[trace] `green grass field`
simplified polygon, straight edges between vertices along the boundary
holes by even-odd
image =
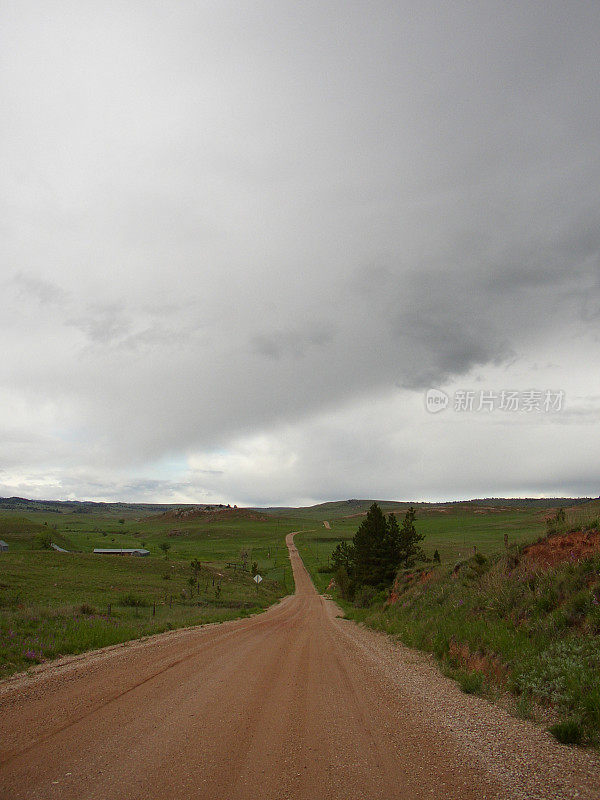
[[[117,514],[33,511],[24,515],[0,511],[0,538],[9,543],[9,552],[0,553],[0,677],[52,658],[112,644],[178,627],[221,621],[258,612],[293,590],[293,580],[284,535],[294,528],[294,520],[267,519],[175,520],[153,516],[139,517],[123,509]],[[143,547],[151,551],[148,557],[93,555],[93,548]],[[263,580],[258,589],[249,570],[255,561]],[[191,559],[198,559],[202,565],[191,587]],[[51,541],[72,552],[60,553],[43,546]],[[159,546],[164,543],[171,545],[166,558]],[[241,566],[244,553],[247,569]]]
[[[153,516],[139,518],[131,516],[118,517],[73,513],[29,513],[25,516],[7,512],[0,512],[0,539],[4,539],[10,546],[9,554],[19,551],[30,551],[43,537],[75,553],[92,553],[94,548],[147,548],[152,557],[165,558],[159,545],[166,543],[170,545],[169,556],[172,560],[196,558],[222,566],[229,562],[239,562],[242,551],[247,554],[248,562],[257,561],[262,576],[280,581],[290,588],[292,584],[285,538],[286,533],[302,525],[302,520],[271,518],[259,521],[244,518],[211,520],[195,519],[174,520]]]
[[[510,544],[520,544],[530,542],[544,534],[546,529],[544,515],[539,509],[534,509],[479,512],[476,506],[472,511],[459,508],[440,511],[425,509],[417,512],[417,530],[426,536],[421,545],[430,558],[437,548],[443,564],[452,564],[472,554],[474,545],[482,554],[489,555],[501,551],[504,546],[504,535],[508,534]],[[318,571],[327,569],[330,554],[341,540],[350,541],[359,526],[362,516],[349,519],[328,520],[331,529],[326,529],[322,522],[295,537],[298,548],[318,590],[323,591],[331,580],[331,573]],[[397,520],[402,521],[403,512],[399,512]]]

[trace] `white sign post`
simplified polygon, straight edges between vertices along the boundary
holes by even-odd
[[[258,591],[258,587],[260,582],[263,580],[261,575],[260,574],[256,574],[253,579],[255,581],[257,589],[257,593]]]

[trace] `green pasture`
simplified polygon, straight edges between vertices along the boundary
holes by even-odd
[[[10,545],[9,553],[39,549],[41,540],[45,538],[72,552],[90,554],[96,548],[144,548],[150,551],[151,557],[164,558],[161,544],[169,544],[168,558],[190,560],[194,558],[222,566],[228,563],[240,563],[244,552],[249,566],[255,561],[262,576],[279,581],[291,591],[293,587],[285,538],[287,533],[302,526],[302,520],[273,518],[262,520],[246,519],[242,516],[231,519],[205,520],[201,518],[183,519],[163,519],[159,516],[138,517],[113,515],[105,517],[93,514],[67,513],[29,513],[25,516],[9,512],[0,512],[0,537]]]
[[[431,558],[437,548],[443,564],[451,565],[473,554],[473,547],[486,556],[504,550],[504,534],[508,535],[510,544],[522,544],[532,541],[545,534],[546,528],[544,515],[537,509],[478,512],[478,508],[468,511],[460,509],[439,511],[421,510],[417,509],[416,529],[425,536],[422,546],[426,554]],[[311,530],[306,530],[295,537],[296,544],[319,592],[323,591],[331,580],[332,574],[326,571],[331,553],[340,541],[350,541],[360,524],[362,517],[347,519],[328,520],[331,529],[326,529],[322,522]],[[397,516],[400,522],[403,516],[401,511]]]
[[[177,520],[127,514],[121,508],[119,514],[31,511],[26,514],[0,511],[0,538],[9,543],[9,551],[0,553],[0,675],[4,676],[61,655],[80,652],[179,627],[222,621],[262,610],[293,590],[293,580],[284,536],[294,528],[294,519],[269,518],[265,521],[245,518],[206,520],[197,518]],[[148,557],[93,554],[93,548],[143,547],[151,551]],[[255,562],[264,581],[257,587],[249,569]],[[61,553],[47,548],[50,540],[71,552]],[[201,567],[194,573],[191,561],[199,560]],[[166,555],[160,544],[170,545]]]

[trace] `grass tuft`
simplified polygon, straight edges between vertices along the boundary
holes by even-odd
[[[583,737],[583,732],[581,723],[577,720],[573,719],[569,719],[558,723],[550,727],[549,731],[554,737],[558,741],[563,744],[577,745],[581,744]]]
[[[483,695],[485,688],[485,681],[483,673],[479,671],[469,671],[457,670],[453,676],[457,681],[462,691],[467,694]]]

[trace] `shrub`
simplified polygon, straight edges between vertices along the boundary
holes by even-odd
[[[547,613],[552,611],[559,606],[559,592],[556,585],[550,581],[546,581],[544,585],[540,586],[535,604],[536,611],[543,613]]]
[[[52,538],[47,534],[43,534],[34,538],[34,549],[51,549]]]
[[[484,675],[479,671],[459,671],[454,675],[462,691],[468,694],[482,694],[484,690]]]
[[[343,567],[339,567],[335,573],[335,580],[343,599],[347,600],[351,600],[353,595],[353,589],[347,570]]]
[[[168,542],[162,542],[164,543],[160,543],[159,547],[163,552],[166,560],[168,557],[168,553],[172,545]]]
[[[144,607],[149,605],[148,601],[143,598],[138,597],[130,593],[129,594],[123,595],[120,599],[119,604],[123,606],[132,607]]]
[[[377,604],[379,605],[384,603],[388,600],[389,596],[389,590],[383,589],[373,595],[375,596],[372,599],[372,604]]]
[[[91,605],[87,603],[83,603],[80,607],[79,612],[82,615],[88,615],[86,616],[94,615],[97,613],[95,608]]]
[[[532,704],[531,699],[526,693],[518,695],[515,704],[514,711],[516,716],[522,719],[532,719]]]
[[[366,608],[371,605],[375,596],[375,589],[371,586],[362,586],[355,592],[354,604],[360,608]]]
[[[556,724],[550,727],[549,731],[561,744],[572,744],[577,745],[581,743],[583,736],[582,728],[580,722],[574,719],[570,719]]]
[[[570,627],[581,623],[584,618],[589,602],[589,591],[580,591],[572,597],[570,601],[565,606],[563,611],[565,622]]]
[[[588,682],[584,689],[583,696],[580,704],[582,716],[582,722],[596,729],[600,728],[600,688],[592,686]]]

